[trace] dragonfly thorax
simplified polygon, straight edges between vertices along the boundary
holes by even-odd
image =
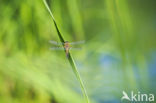
[[[64,48],[70,48],[70,44],[67,40],[64,44]]]

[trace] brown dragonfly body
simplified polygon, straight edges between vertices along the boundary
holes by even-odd
[[[67,40],[64,44],[64,48],[66,53],[67,58],[69,55],[70,44]]]

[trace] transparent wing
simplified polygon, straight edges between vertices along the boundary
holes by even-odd
[[[84,39],[83,41],[72,42],[69,44],[73,45],[77,44],[81,44],[85,43]]]
[[[77,48],[71,47],[70,50],[82,50],[82,48]]]
[[[56,45],[62,45],[64,43],[59,43],[55,41],[50,40],[49,43]]]
[[[51,47],[50,50],[64,50],[64,47]]]

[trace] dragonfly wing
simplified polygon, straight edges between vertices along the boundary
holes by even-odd
[[[62,47],[51,47],[50,50],[64,50],[64,48]]]
[[[70,50],[81,50],[83,48],[75,48],[71,47]]]
[[[62,45],[64,43],[59,43],[55,41],[50,40],[49,42],[52,44],[57,45]]]
[[[77,44],[81,44],[85,43],[84,39],[83,41],[71,42],[70,44],[72,45]]]

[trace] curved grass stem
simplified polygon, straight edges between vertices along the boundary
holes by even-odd
[[[80,84],[82,92],[86,100],[86,103],[89,103],[89,99],[85,88],[82,80],[76,66],[74,61],[70,53],[69,52],[68,58],[67,58],[71,66],[74,73]],[[44,3],[48,11],[51,16],[54,23],[55,27],[57,31],[57,33],[61,42],[65,42],[65,41],[58,28],[57,24],[53,15],[46,1],[47,0],[43,0]]]

